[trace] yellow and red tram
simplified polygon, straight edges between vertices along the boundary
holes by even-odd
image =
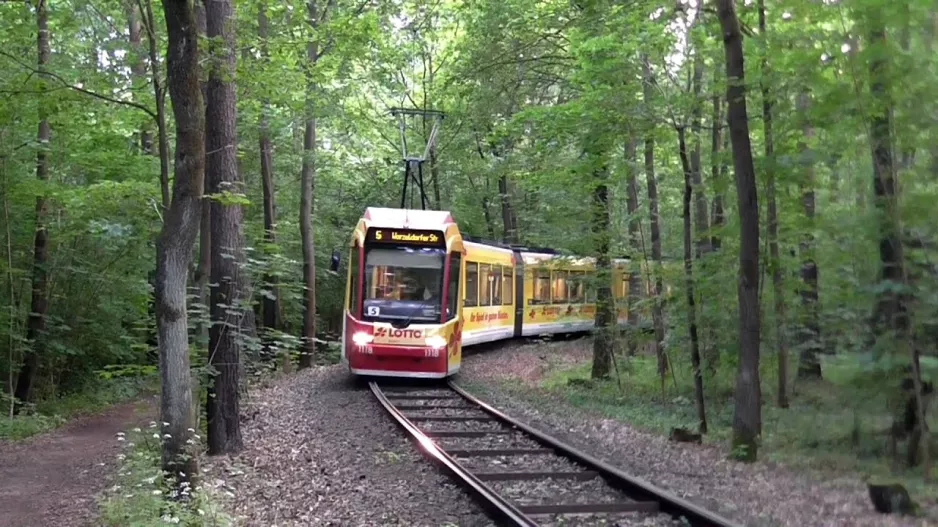
[[[460,368],[462,347],[511,338],[585,331],[594,327],[595,295],[587,285],[596,265],[593,258],[570,258],[551,252],[464,240],[450,212],[368,207],[351,236],[343,323],[342,358],[354,375],[424,378],[442,378],[455,374]],[[619,325],[627,322],[628,259],[613,260],[613,294],[616,299]]]

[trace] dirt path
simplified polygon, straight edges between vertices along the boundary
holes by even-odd
[[[142,400],[115,406],[101,413],[77,418],[60,428],[49,433],[16,442],[0,442],[0,527],[93,526],[96,518],[96,495],[107,486],[114,476],[116,457],[120,449],[115,433],[151,419],[156,407],[156,398]]]

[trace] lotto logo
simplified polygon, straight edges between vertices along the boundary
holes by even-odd
[[[424,336],[424,331],[417,329],[402,329],[377,327],[373,335],[377,338],[383,337],[396,338],[418,339]]]

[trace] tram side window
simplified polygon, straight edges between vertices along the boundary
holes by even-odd
[[[349,281],[349,287],[348,296],[350,300],[349,309],[354,316],[358,316],[359,306],[360,306],[359,291],[359,248],[357,244],[350,249],[349,262],[351,277]]]
[[[465,307],[474,307],[478,305],[478,264],[475,262],[470,262],[466,261],[466,286]]]
[[[510,267],[502,267],[503,277],[503,284],[502,305],[511,305],[513,302],[513,295],[514,291],[513,286],[513,278],[514,268]]]
[[[583,303],[585,299],[584,281],[585,271],[571,271],[569,275],[568,290],[568,298],[571,303]]]
[[[531,303],[534,304],[550,304],[550,271],[547,269],[537,269],[534,290],[534,297]]]
[[[490,306],[492,297],[492,285],[493,279],[490,264],[480,264],[479,265],[479,277],[480,291],[479,306]]]
[[[459,253],[452,253],[450,261],[449,280],[447,298],[447,314],[446,319],[451,320],[456,316],[458,307],[457,301],[459,297],[460,268],[461,256]]]
[[[558,303],[562,304],[567,302],[567,271],[553,271],[553,278],[552,303]]]
[[[500,306],[502,302],[503,290],[502,292],[503,283],[502,268],[497,265],[492,265],[492,300],[491,305]]]

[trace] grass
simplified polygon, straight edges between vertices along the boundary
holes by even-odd
[[[933,503],[938,490],[938,484],[924,484],[921,468],[893,471],[886,447],[891,418],[887,396],[871,387],[876,382],[861,370],[860,362],[854,357],[824,359],[824,381],[795,383],[788,410],[776,407],[777,364],[772,356],[763,358],[760,373],[763,389],[763,433],[759,447],[759,458],[795,468],[809,468],[844,473],[868,474],[875,480],[891,480],[903,483],[914,496]],[[620,356],[618,360],[620,386],[616,379],[600,382],[589,382],[591,364],[587,361],[573,366],[557,366],[541,379],[535,391],[506,383],[501,388],[532,402],[546,395],[593,414],[621,421],[648,432],[667,435],[672,427],[697,428],[690,363],[674,361],[663,394],[654,356],[640,356],[627,359]],[[729,448],[734,407],[733,396],[737,363],[725,359],[718,367],[704,376],[706,410],[709,429],[704,441]],[[934,460],[938,455],[938,442],[933,433],[930,448]],[[900,442],[899,451],[904,463],[905,444]],[[928,428],[936,430],[935,421],[931,416]],[[793,376],[797,364],[793,361],[789,369]]]
[[[118,439],[125,444],[124,452],[119,455],[120,465],[118,483],[103,493],[99,501],[99,524],[108,527],[146,527],[173,524],[196,527],[219,526],[231,526],[231,521],[216,504],[213,496],[200,485],[196,485],[191,492],[182,492],[189,498],[185,500],[175,499],[175,491],[169,488],[160,467],[161,445],[155,422],[151,424],[150,430],[135,429],[128,434],[120,435]]]
[[[4,415],[0,419],[0,439],[17,440],[52,430],[78,415],[98,412],[112,405],[121,403],[134,399],[142,394],[158,390],[158,377],[152,373],[147,375],[122,376],[96,380],[84,389],[76,392],[26,405],[23,412],[11,419],[8,412],[9,406],[9,398],[4,399]]]

